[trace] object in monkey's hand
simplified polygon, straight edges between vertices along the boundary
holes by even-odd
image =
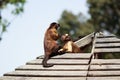
[[[48,64],[47,62],[50,57],[56,55],[60,53],[58,51],[61,47],[57,44],[57,40],[59,37],[59,33],[58,35],[57,29],[61,26],[57,23],[53,22],[54,23],[51,23],[45,34],[44,41],[44,50],[45,52],[43,62],[42,60],[43,67],[51,67],[54,65],[52,64]]]
[[[61,52],[72,53],[80,53],[81,51],[79,47],[75,44],[74,43],[71,39],[71,38],[68,34],[63,34],[65,35],[62,35],[61,39],[63,43],[64,41],[64,44],[62,48],[63,49],[61,49],[57,52]]]

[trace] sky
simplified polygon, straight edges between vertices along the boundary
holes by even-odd
[[[25,4],[24,13],[20,15],[15,18],[7,29],[7,32],[4,33],[2,37],[3,38],[1,42],[0,43],[0,76],[1,76],[5,73],[13,71],[18,67],[26,64],[26,62],[36,59],[36,57],[37,57],[44,54],[43,44],[44,34],[46,30],[52,22],[57,22],[61,15],[64,9],[72,12],[75,14],[77,14],[81,12],[86,16],[89,17],[88,13],[88,9],[87,5],[86,0],[48,0],[42,0],[44,1],[38,0],[27,0],[27,3]],[[11,20],[15,17],[9,14],[9,10],[10,11],[12,7],[8,7],[3,13],[2,15],[10,20]]]

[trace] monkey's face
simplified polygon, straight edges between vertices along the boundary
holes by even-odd
[[[60,28],[60,24],[56,24],[54,25],[56,29],[59,29]]]
[[[61,39],[63,42],[68,41],[72,40],[71,39],[69,35],[67,34],[63,34],[65,35],[62,35]]]

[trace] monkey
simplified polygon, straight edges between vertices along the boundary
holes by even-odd
[[[57,41],[60,37],[60,36],[57,31],[60,26],[61,25],[55,22],[54,22],[52,23],[51,23],[47,30],[46,30],[44,38],[44,57],[42,63],[44,68],[45,67],[52,67],[53,65],[54,64],[49,64],[47,63],[48,59],[57,54],[59,54],[58,50],[62,47],[59,45],[58,45]]]
[[[74,53],[81,53],[81,49],[75,44],[74,43],[71,38],[68,34],[63,34],[65,35],[62,35],[61,39],[64,43],[63,47],[57,52],[61,52]]]

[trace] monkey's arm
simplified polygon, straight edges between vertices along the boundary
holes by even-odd
[[[59,37],[59,35],[56,29],[52,29],[49,31],[49,35],[50,35],[52,39],[57,40]]]
[[[70,41],[68,42],[64,45],[62,49],[59,50],[59,52],[68,52],[68,53],[72,52],[72,42]]]
[[[58,51],[59,52],[66,52],[68,50],[63,48]]]
[[[69,41],[66,46],[67,48],[67,52],[72,52],[72,43],[73,42]]]

